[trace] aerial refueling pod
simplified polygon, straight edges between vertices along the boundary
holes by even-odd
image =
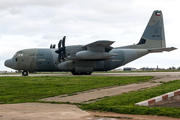
[[[117,56],[117,54],[113,53],[104,52],[98,51],[81,51],[77,53],[76,52],[76,57],[80,59],[87,60],[98,60],[105,59],[109,59],[114,56]]]

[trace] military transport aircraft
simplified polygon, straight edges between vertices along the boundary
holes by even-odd
[[[85,45],[81,45],[65,46],[65,41],[66,37],[65,35],[61,41],[60,39],[57,50],[54,45],[50,45],[50,49],[27,49],[16,52],[14,56],[10,59],[6,60],[4,64],[8,67],[17,70],[22,70],[22,76],[28,76],[28,72],[35,71],[70,71],[74,75],[90,75],[94,71],[107,71],[119,67],[128,63],[149,53],[168,51],[170,51],[177,49],[173,47],[166,47],[165,39],[164,26],[162,11],[155,10],[152,15],[139,42],[137,44],[114,48],[110,46],[114,41],[105,40],[101,40]]]

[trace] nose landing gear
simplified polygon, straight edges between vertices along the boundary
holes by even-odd
[[[22,76],[28,76],[28,71],[23,71],[22,74]]]

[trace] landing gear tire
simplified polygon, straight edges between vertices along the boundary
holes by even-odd
[[[87,72],[86,75],[91,75],[93,73],[91,72]]]
[[[82,72],[84,73],[80,72],[76,72],[72,71],[71,73],[74,75],[91,75],[92,72]]]
[[[28,71],[23,71],[22,74],[22,76],[28,76]]]
[[[72,71],[71,73],[74,75],[81,75],[81,73],[80,72],[76,72]]]

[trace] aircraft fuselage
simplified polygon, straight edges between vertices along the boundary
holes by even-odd
[[[79,60],[78,61],[74,60],[59,61],[58,58],[58,54],[54,53],[56,49],[27,49],[18,51],[12,58],[5,61],[5,66],[12,68],[16,70],[33,71],[41,71],[39,72],[46,71],[69,71],[73,72],[74,71],[79,72],[83,72],[102,71],[107,71],[116,68],[125,64],[142,56],[147,54],[149,50],[145,49],[136,49],[138,50],[132,49],[119,49],[117,48],[113,49],[108,53],[116,53],[117,55],[110,59],[106,60],[85,60],[87,61],[81,60],[83,61]],[[74,54],[83,49],[76,49],[76,52],[74,49]],[[67,48],[67,52],[66,52],[68,55],[68,50],[72,50],[73,49],[68,49],[68,45]],[[69,46],[71,47],[75,48],[73,46]]]
[[[71,74],[78,75],[84,74],[88,75],[95,71],[108,71],[126,64],[132,61],[149,53],[168,51],[168,52],[177,49],[174,47],[166,47],[163,18],[162,11],[155,10],[152,15],[142,35],[142,36],[137,44],[114,48],[110,46],[114,41],[103,40],[99,40],[85,45],[81,45],[65,46],[65,42],[66,36],[64,36],[62,40],[59,41],[58,45],[58,49],[55,49],[55,45],[50,46],[51,49],[27,49],[18,51],[12,58],[5,61],[5,66],[17,70],[22,70],[25,77],[28,73],[27,71],[69,71],[73,73]]]

